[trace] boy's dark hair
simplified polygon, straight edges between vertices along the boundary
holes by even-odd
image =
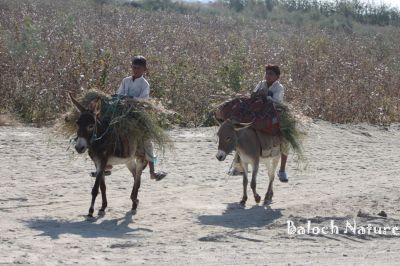
[[[138,55],[139,56],[134,56],[132,59],[132,65],[138,65],[146,67],[146,64],[147,62],[145,57]]]
[[[280,70],[279,66],[270,64],[269,64],[265,66],[265,71],[269,71],[267,70],[273,71],[279,78],[280,74]]]

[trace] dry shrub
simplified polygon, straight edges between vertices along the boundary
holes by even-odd
[[[204,124],[212,107],[226,96],[250,91],[263,77],[263,64],[276,63],[282,66],[282,82],[286,88],[286,99],[308,116],[336,122],[358,122],[385,123],[400,121],[399,103],[400,95],[400,48],[397,44],[400,37],[400,31],[395,27],[381,27],[353,25],[353,33],[321,30],[317,27],[300,28],[267,20],[256,20],[244,17],[216,16],[205,14],[184,14],[162,11],[149,11],[115,4],[103,5],[99,8],[93,1],[31,0],[3,0],[0,12],[0,111],[7,110],[19,115],[24,121],[42,124],[52,120],[65,111],[69,105],[67,91],[78,93],[97,87],[110,95],[116,91],[123,77],[130,74],[129,62],[132,55],[141,54],[148,58],[149,72],[146,77],[150,80],[152,97],[160,98],[167,108],[175,110],[179,115],[177,123],[187,126],[198,126]]]
[[[15,118],[14,118],[9,114],[0,114],[0,126],[13,126],[17,125],[17,122]]]

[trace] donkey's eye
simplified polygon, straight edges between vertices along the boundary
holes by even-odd
[[[227,137],[226,136],[225,141],[229,142],[231,139],[231,137]]]
[[[95,125],[91,124],[87,126],[87,130],[89,131],[93,131],[94,130],[94,126]]]

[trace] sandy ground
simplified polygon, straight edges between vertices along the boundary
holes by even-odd
[[[0,264],[23,264],[46,265],[68,264],[91,265],[143,264],[150,265],[376,265],[400,265],[400,235],[354,234],[345,231],[346,221],[356,221],[358,225],[400,227],[400,165],[400,125],[384,129],[366,125],[346,126],[314,121],[310,127],[305,143],[307,162],[300,167],[291,158],[289,165],[290,182],[286,184],[275,181],[273,203],[267,207],[255,204],[249,187],[249,199],[244,209],[237,205],[242,193],[241,177],[232,177],[225,175],[232,157],[221,163],[216,160],[216,128],[184,129],[170,131],[176,149],[167,152],[157,169],[169,171],[167,178],[159,182],[151,181],[147,170],[143,177],[138,212],[134,215],[129,211],[131,204],[129,197],[133,179],[126,168],[119,166],[115,168],[112,175],[106,178],[109,206],[105,217],[89,221],[85,218],[90,202],[90,191],[94,181],[88,174],[94,167],[86,155],[78,155],[68,148],[68,141],[50,136],[45,129],[25,127],[0,127]],[[288,234],[287,220],[293,221],[297,226],[306,226],[309,220],[313,227],[328,226],[332,220],[340,229],[337,234]],[[265,166],[258,177],[258,190],[261,195],[266,192],[267,182]],[[387,214],[387,218],[376,215],[382,210]],[[96,207],[100,207],[101,197],[98,198]]]

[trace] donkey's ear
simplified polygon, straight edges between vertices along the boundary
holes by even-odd
[[[216,111],[214,112],[213,113],[213,117],[215,121],[216,121],[219,126],[223,123],[223,119],[221,119],[218,115],[217,111]]]
[[[101,97],[97,97],[96,99],[91,101],[89,105],[88,110],[92,112],[96,115],[99,115],[100,114],[101,106]]]
[[[100,115],[101,109],[101,103],[102,105],[101,97],[98,97],[95,104],[94,114],[96,115]]]
[[[233,120],[231,121],[233,125],[235,130],[237,131],[245,129],[250,127],[253,123],[254,122],[244,123],[240,123]]]
[[[69,96],[70,96],[71,100],[74,105],[78,110],[78,111],[83,112],[86,110],[72,95],[71,92],[68,92]]]

